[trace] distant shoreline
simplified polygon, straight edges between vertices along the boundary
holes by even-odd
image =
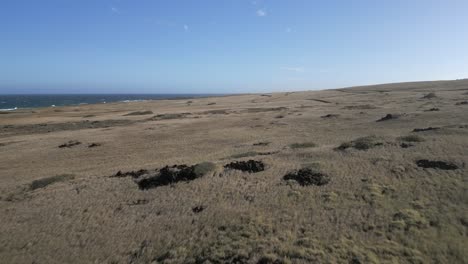
[[[186,100],[198,98],[216,97],[232,95],[230,94],[15,94],[8,94],[6,95],[0,95],[0,112],[14,112],[18,110],[30,110],[39,108],[54,107],[61,107],[87,105],[97,104],[118,103],[122,103],[137,102],[153,100]]]
[[[305,92],[310,90],[302,91],[279,91],[259,93],[246,93],[224,94],[0,94],[0,113],[14,112],[18,110],[25,110],[49,107],[58,107],[73,106],[108,103],[129,102],[155,100],[188,100],[198,98],[237,96],[259,94],[291,93],[300,92]],[[346,90],[350,92],[352,91],[356,92],[362,89],[372,89],[383,92],[385,91],[406,89],[420,86],[426,84],[425,90],[430,89],[437,89],[451,83],[462,83],[468,79],[457,79],[454,80],[420,81],[374,84],[369,84],[357,86],[346,87],[327,89],[318,89],[313,91],[329,91],[336,90],[341,91]],[[27,104],[7,102],[15,97],[19,98],[36,97],[34,98],[44,97],[64,97],[73,98],[67,103],[62,103],[52,100],[37,104]],[[82,97],[94,97],[95,100],[88,101],[75,99]],[[468,88],[461,87],[460,90],[468,90]]]

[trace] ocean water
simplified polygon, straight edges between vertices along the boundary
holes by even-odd
[[[213,94],[48,94],[46,95],[0,95],[0,111],[10,111],[18,109],[30,108],[68,106],[74,105],[119,102],[141,101],[146,100],[177,99],[191,98],[213,96]]]

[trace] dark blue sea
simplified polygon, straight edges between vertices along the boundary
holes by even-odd
[[[213,94],[49,94],[45,95],[0,95],[0,111],[9,111],[17,109],[32,108],[56,106],[66,106],[88,104],[93,104],[117,102],[124,102],[150,100],[173,99],[184,99],[200,97],[217,96]]]

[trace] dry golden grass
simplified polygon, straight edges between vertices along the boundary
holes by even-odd
[[[467,100],[468,80],[393,84],[311,92],[277,93],[265,95],[245,95],[185,100],[169,100],[40,109],[0,115],[0,262],[11,263],[317,263],[468,263],[468,205],[466,165],[468,161],[468,105],[455,103]],[[138,189],[138,177],[109,177],[120,171],[153,170],[167,165],[203,163],[196,179],[144,190]],[[283,180],[283,176],[306,167],[329,176],[328,184],[303,186],[292,180]],[[265,163],[265,171],[250,173],[223,168],[228,162],[251,159]],[[418,160],[440,161],[452,164],[458,169],[423,168],[416,165]],[[62,148],[57,147],[72,140],[83,144]],[[399,118],[375,122],[388,114]],[[436,126],[434,130],[411,131]]]

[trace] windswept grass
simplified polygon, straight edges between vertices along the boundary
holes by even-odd
[[[367,137],[356,138],[358,139],[349,142],[345,142],[341,144],[341,145],[337,147],[337,150],[345,150],[351,148],[353,148],[359,150],[366,150],[379,146],[383,146],[385,142],[384,143],[383,139],[376,136],[365,136]]]
[[[313,142],[304,142],[300,143],[296,143],[290,144],[290,148],[295,149],[308,148],[312,148],[317,146],[317,144]]]
[[[399,140],[407,142],[423,142],[426,140],[422,137],[417,135],[406,135],[408,136],[403,136],[398,138]]]
[[[134,111],[136,112],[131,112],[127,114],[123,115],[126,116],[131,116],[146,115],[153,114],[153,112],[151,111]]]

